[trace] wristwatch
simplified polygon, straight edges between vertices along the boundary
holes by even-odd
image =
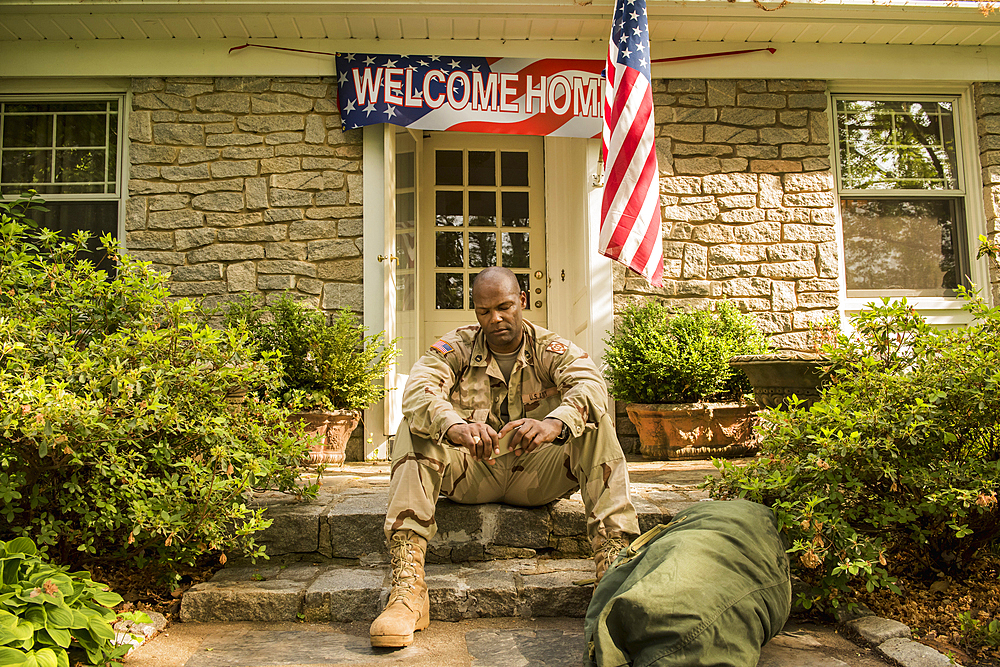
[[[567,424],[563,423],[562,428],[560,433],[556,438],[555,442],[560,443],[565,443],[569,438],[571,434],[571,430]]]

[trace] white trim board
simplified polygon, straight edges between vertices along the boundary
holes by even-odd
[[[745,55],[653,64],[653,78],[779,78],[802,79],[870,79],[875,66],[880,78],[915,82],[955,81],[966,82],[1000,80],[1000,47],[815,44],[741,44],[693,42],[654,42],[650,48],[655,59],[732,50],[775,47],[775,55],[764,52]],[[68,41],[0,42],[0,78],[43,78],[179,76],[334,76],[334,57],[248,48],[229,54],[230,47],[243,45],[244,40],[106,40]],[[606,42],[513,42],[498,40],[301,40],[259,40],[268,45],[333,53],[339,51],[383,53],[462,55],[533,58],[548,57],[604,59]]]

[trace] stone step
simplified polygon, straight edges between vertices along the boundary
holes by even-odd
[[[272,621],[342,622],[374,620],[387,600],[390,575],[387,565],[364,566],[318,560],[283,564],[229,567],[219,572],[211,581],[197,585],[186,591],[182,599],[181,620],[187,622]],[[594,587],[572,583],[594,577],[594,564],[590,559],[527,558],[462,564],[427,565],[426,572],[432,620],[453,621],[483,617],[583,617]]]
[[[274,522],[259,538],[270,557],[291,554],[315,554],[329,558],[349,559],[365,564],[386,562],[383,524],[388,502],[388,473],[368,477],[336,475],[325,479],[318,498],[302,502],[284,494],[262,494],[256,498],[257,505],[269,508],[266,516]],[[590,557],[591,551],[587,538],[584,506],[578,491],[571,496],[538,508],[520,508],[501,504],[461,505],[441,498],[437,509],[438,532],[428,547],[427,563],[459,563],[497,559],[528,558],[540,555],[568,558]],[[693,503],[707,498],[707,493],[694,486],[657,483],[632,483],[632,495],[642,531],[667,522],[678,512]]]

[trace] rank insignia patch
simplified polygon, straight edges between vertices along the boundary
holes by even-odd
[[[431,346],[431,349],[438,351],[442,356],[444,356],[454,351],[451,345],[443,340],[438,340],[435,344]]]
[[[554,341],[545,349],[555,354],[564,354],[568,350],[568,346],[564,343],[560,341]]]

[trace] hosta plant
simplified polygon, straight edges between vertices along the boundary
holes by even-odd
[[[91,579],[88,572],[69,572],[42,559],[31,539],[21,537],[7,542],[0,541],[0,665],[7,667],[69,667],[77,664],[96,665],[119,664],[131,644],[117,642],[112,625],[118,617],[112,608],[122,602],[122,598]]]

